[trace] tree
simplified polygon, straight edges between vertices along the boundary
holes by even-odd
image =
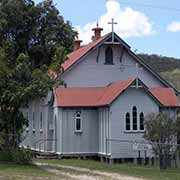
[[[32,0],[0,0],[0,80],[0,143],[1,147],[9,148],[17,147],[21,135],[23,131],[23,127],[27,125],[27,121],[20,110],[23,104],[30,100],[28,99],[46,96],[47,92],[51,90],[62,82],[59,78],[55,78],[63,71],[61,65],[65,60],[67,52],[71,51],[74,38],[76,34],[73,30],[69,22],[65,22],[62,16],[61,16],[51,0],[46,0],[41,3],[36,5]],[[51,77],[52,71],[56,76]]]
[[[179,131],[180,126],[179,125],[179,121],[172,119],[165,113],[160,113],[158,114],[152,113],[148,115],[145,120],[145,126],[146,128],[144,136],[150,143],[152,146],[154,153],[159,156],[159,161],[160,169],[166,169],[169,161],[170,156],[172,152],[176,152],[177,146],[176,147],[177,141],[177,134]]]

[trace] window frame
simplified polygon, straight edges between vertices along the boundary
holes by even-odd
[[[109,46],[107,48],[106,46],[105,53],[105,63],[103,64],[108,65],[114,65],[114,55],[113,48]],[[107,60],[108,58],[107,59],[107,54],[108,50],[111,50],[112,56],[112,60],[111,58],[112,61],[111,62]]]
[[[124,132],[127,133],[125,132],[130,133],[143,133],[145,130],[145,125],[143,130],[141,130],[140,126],[141,126],[140,122],[141,124],[141,114],[143,114],[144,122],[145,120],[145,113],[142,111],[141,110],[139,114],[139,112],[137,106],[133,106],[130,111],[125,112],[124,119]],[[135,113],[136,111],[136,120],[137,128],[135,131],[133,128],[133,108]],[[126,122],[128,113],[129,113],[130,121],[130,130],[127,130],[126,125],[127,127],[127,123]]]
[[[32,115],[32,131],[35,132],[36,128],[35,116],[35,112],[33,110]]]
[[[132,131],[138,131],[138,118],[137,107],[135,106],[133,106],[132,111]],[[134,129],[134,120],[136,120],[136,129]],[[135,113],[135,114],[134,115],[134,113]],[[135,116],[135,117],[134,118],[134,116]]]
[[[81,111],[77,111],[75,115],[75,132],[78,133],[82,133],[82,112]],[[77,120],[80,120],[80,129],[77,129]],[[78,116],[79,114],[79,118]]]
[[[40,114],[40,118],[39,121],[40,119],[39,123],[39,128],[41,133],[43,130],[43,112],[41,110]]]
[[[144,113],[142,111],[139,115],[139,131],[144,132],[145,131],[144,122],[145,118],[144,117]],[[141,128],[141,115],[143,115],[143,131]]]
[[[131,131],[131,116],[129,112],[128,111],[125,115],[125,131],[127,131],[127,132]],[[127,115],[129,119],[129,131],[127,128]]]

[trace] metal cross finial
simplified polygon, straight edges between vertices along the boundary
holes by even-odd
[[[114,42],[114,25],[118,24],[117,23],[116,21],[115,23],[113,17],[111,22],[109,22],[107,23],[112,25],[112,42]]]

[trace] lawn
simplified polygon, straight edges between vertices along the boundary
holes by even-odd
[[[128,164],[118,164],[110,165],[104,164],[96,161],[90,160],[86,160],[67,159],[63,160],[38,160],[38,162],[42,162],[51,164],[55,164],[71,166],[79,167],[88,168],[92,170],[97,170],[109,172],[115,172],[123,175],[127,175],[137,177],[148,179],[159,180],[179,180],[180,178],[180,169],[169,169],[165,171],[160,171],[158,167],[146,166],[142,165]]]
[[[53,180],[58,178],[54,175],[55,174],[50,173],[45,170],[38,167],[34,165],[24,165],[6,164],[0,164],[0,180],[32,180],[36,179],[41,180]]]

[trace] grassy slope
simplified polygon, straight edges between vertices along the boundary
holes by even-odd
[[[178,169],[173,169],[165,171],[160,171],[159,168],[155,167],[145,166],[141,165],[129,164],[121,164],[109,165],[101,163],[96,161],[88,160],[77,160],[73,159],[75,160],[40,160],[37,162],[42,162],[54,164],[67,165],[71,166],[88,168],[93,170],[97,170],[110,172],[114,172],[126,175],[144,178],[156,180],[179,180],[180,178],[180,170]]]

